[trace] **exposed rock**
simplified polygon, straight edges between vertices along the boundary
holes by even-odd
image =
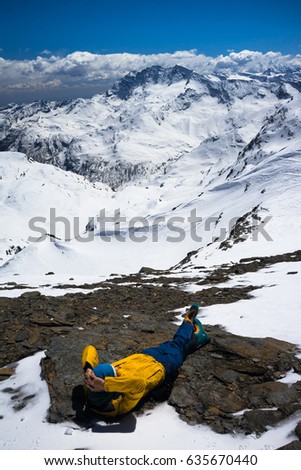
[[[4,376],[5,377],[13,375],[15,372],[15,370],[11,368],[7,367],[3,368],[0,368],[0,376]]]
[[[301,441],[299,440],[295,440],[284,446],[279,448],[278,450],[301,450]]]
[[[180,371],[169,397],[169,403],[175,407],[182,419],[191,424],[206,423],[219,433],[233,432],[260,433],[301,409],[301,379],[294,384],[290,385],[277,381],[292,369],[300,372],[300,362],[295,355],[296,349],[292,344],[270,338],[249,338],[230,334],[219,327],[206,325],[206,328],[212,338],[211,343],[189,356]],[[142,313],[142,322],[125,319],[117,315],[105,323],[83,330],[74,329],[66,336],[54,337],[47,352],[47,357],[43,362],[43,371],[48,383],[52,400],[49,416],[50,421],[55,422],[73,418],[75,414],[72,398],[75,390],[82,382],[82,374],[80,361],[82,348],[89,343],[95,344],[102,361],[109,362],[139,351],[144,347],[169,339],[176,330],[176,326],[161,319],[153,318],[147,320]],[[152,395],[149,402],[140,407],[140,412],[152,406],[166,394],[165,389]]]
[[[297,436],[299,439],[300,441],[301,439],[301,422],[299,422],[295,430],[295,432]]]
[[[174,385],[169,401],[177,410],[182,418],[189,423],[208,423],[216,432],[225,433],[235,431],[260,434],[266,430],[268,426],[272,426],[301,408],[301,377],[295,384],[287,384],[276,381],[292,368],[300,373],[300,361],[295,355],[297,351],[293,344],[270,338],[252,338],[233,335],[215,326],[206,326],[212,339],[211,343],[190,356],[186,360]],[[189,396],[189,400],[182,400],[182,396]]]

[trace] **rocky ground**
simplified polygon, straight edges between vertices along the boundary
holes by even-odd
[[[49,418],[51,422],[78,419],[79,399],[82,381],[81,360],[81,349],[91,342],[98,350],[101,360],[110,362],[171,338],[176,329],[174,310],[187,306],[194,302],[204,305],[233,302],[251,297],[254,286],[224,288],[214,287],[238,274],[257,270],[269,265],[283,261],[301,261],[301,251],[278,256],[243,260],[239,263],[220,267],[214,271],[196,270],[193,278],[143,268],[140,273],[129,276],[116,276],[102,283],[79,287],[87,289],[88,293],[70,293],[58,297],[44,296],[33,290],[15,298],[0,297],[1,325],[0,360],[0,374],[2,379],[13,372],[14,362],[40,350],[47,350],[47,356],[42,362],[43,374],[48,383],[51,399]],[[204,325],[211,338],[211,342],[187,358],[174,383],[166,385],[151,395],[136,411],[141,413],[163,400],[169,400],[183,420],[191,424],[205,423],[219,433],[239,432],[260,434],[301,409],[301,380],[290,386],[277,381],[292,369],[301,375],[301,362],[296,355],[298,351],[294,345],[274,338],[251,338],[234,335],[224,330],[218,325]],[[301,449],[301,423],[297,426],[295,439],[285,449]],[[185,290],[186,284],[191,282],[203,285],[201,296]],[[10,284],[11,289],[18,288],[18,284]],[[72,286],[63,285],[62,290]]]

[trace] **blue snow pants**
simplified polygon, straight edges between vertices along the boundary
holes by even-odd
[[[187,355],[187,351],[190,345],[193,333],[194,333],[194,326],[190,322],[184,321],[180,326],[171,341],[167,341],[157,346],[145,349],[141,351],[142,354],[146,354],[151,356],[163,365],[166,371],[166,379],[172,379],[177,375],[178,370],[185,360]]]

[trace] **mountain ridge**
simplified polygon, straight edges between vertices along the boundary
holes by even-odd
[[[90,99],[78,99],[60,103],[56,102],[39,102],[22,106],[18,105],[0,110],[0,151],[19,151],[40,162],[53,164],[63,169],[85,176],[92,181],[101,181],[116,189],[127,183],[146,177],[151,174],[164,171],[165,166],[182,154],[193,150],[207,138],[220,135],[227,131],[241,132],[243,115],[238,103],[245,101],[248,109],[248,97],[253,99],[253,107],[261,101],[266,103],[262,108],[262,118],[251,110],[251,121],[260,129],[256,121],[270,115],[274,107],[278,103],[292,98],[297,82],[293,74],[269,77],[265,76],[265,81],[251,78],[245,74],[225,77],[219,74],[203,76],[181,66],[166,68],[155,66],[137,72],[132,72],[114,84],[106,94],[96,96]],[[255,135],[240,136],[248,143]]]

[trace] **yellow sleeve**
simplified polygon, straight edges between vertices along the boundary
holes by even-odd
[[[124,394],[118,406],[118,414],[122,414],[126,413],[135,407],[143,396],[145,395],[146,389],[146,380],[140,377],[106,377],[104,387],[105,391],[110,392],[116,392]]]
[[[89,345],[85,347],[82,353],[82,368],[84,368],[87,361],[91,366],[93,368],[99,364],[99,360],[98,355],[96,348],[92,345]]]

